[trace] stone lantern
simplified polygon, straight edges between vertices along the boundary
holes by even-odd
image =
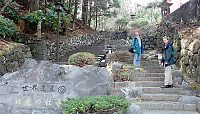
[[[133,15],[129,15],[131,16],[131,20],[134,21],[136,15],[132,14]]]
[[[162,18],[170,13],[170,6],[174,3],[168,3],[167,0],[165,0],[158,6],[161,8],[162,19],[164,19]]]
[[[56,61],[59,62],[59,41],[60,43],[59,38],[59,22],[60,18],[59,20],[59,15],[63,8],[63,4],[59,2],[56,2],[55,5],[55,11],[56,11],[58,15],[56,16],[58,16],[57,23],[57,36],[56,49]]]

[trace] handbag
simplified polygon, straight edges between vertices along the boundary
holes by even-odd
[[[129,51],[129,52],[134,53],[132,46],[131,48],[130,46]]]

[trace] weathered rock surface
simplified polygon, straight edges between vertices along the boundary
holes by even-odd
[[[25,60],[32,57],[32,55],[30,51],[29,47],[25,46],[27,45],[20,44],[18,44],[22,46],[20,46],[13,48],[9,49],[7,53],[2,53],[4,54],[0,56],[0,77],[4,75],[5,73],[9,72],[13,72],[19,69],[23,64]]]
[[[109,76],[107,69],[102,67],[86,66],[82,67],[78,67],[74,66],[53,64],[47,61],[42,61],[38,63],[38,62],[32,59],[28,59],[25,63],[21,68],[21,69],[15,72],[6,74],[0,78],[0,90],[1,92],[0,97],[1,101],[0,102],[0,106],[1,112],[4,112],[8,114],[25,113],[25,114],[34,113],[45,114],[43,113],[54,114],[58,114],[62,113],[60,105],[62,100],[66,100],[66,97],[81,97],[97,95],[103,95],[107,94],[108,89],[111,85],[113,80]]]

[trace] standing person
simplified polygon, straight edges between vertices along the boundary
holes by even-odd
[[[141,66],[140,65],[141,55],[143,52],[143,44],[142,39],[139,35],[139,31],[137,30],[135,30],[134,34],[135,32],[135,35],[132,40],[132,46],[134,54],[134,65],[137,67]],[[135,68],[138,69],[139,69],[139,68]]]
[[[165,36],[164,35],[163,40],[165,46],[163,48],[163,55],[161,61],[159,61],[159,64],[162,64],[162,62],[165,69],[165,75],[164,86],[161,86],[161,88],[172,88],[172,73],[171,68],[172,64],[176,63],[175,62],[175,59],[173,58],[173,54],[172,54],[174,50],[173,49],[172,44],[173,43],[169,42],[169,37]]]

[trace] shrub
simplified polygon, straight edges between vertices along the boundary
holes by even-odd
[[[138,20],[134,22],[134,23],[140,27],[148,27],[149,25],[148,26],[149,22],[146,20],[142,19],[138,19]]]
[[[78,52],[80,53],[76,53],[70,56],[68,60],[68,64],[77,66],[82,67],[86,65],[93,65],[95,63],[96,59],[95,60],[95,55],[87,52]]]
[[[109,54],[108,55],[108,59],[112,61],[119,62],[128,62],[132,56],[132,54],[130,52],[126,51],[116,51],[116,52]]]
[[[11,36],[9,35],[13,35],[13,34],[17,29],[17,27],[16,27],[14,22],[13,21],[9,19],[4,17],[5,16],[0,15],[0,35],[4,37],[4,38],[9,37]]]
[[[113,111],[117,112],[126,108],[129,106],[130,106],[130,102],[128,102],[124,97],[118,96],[98,95],[96,96],[89,96],[81,98],[67,98],[67,100],[66,101],[62,101],[62,105],[63,111],[64,114],[75,113],[97,113]]]
[[[114,83],[115,82],[120,82],[127,81],[131,81],[129,79],[130,71],[126,69],[120,69],[116,70],[113,74]]]

